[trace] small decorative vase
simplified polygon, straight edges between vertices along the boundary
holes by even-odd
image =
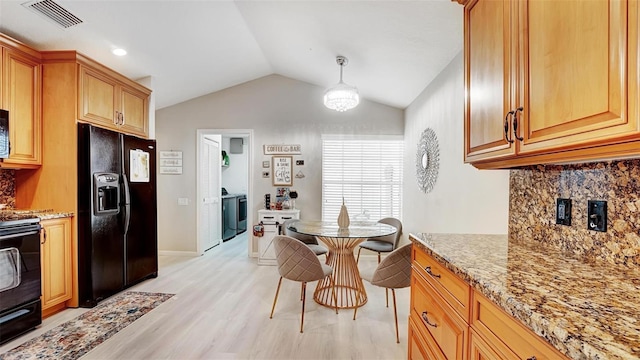
[[[344,203],[344,197],[343,199],[343,203],[342,203],[340,212],[337,220],[339,228],[340,229],[345,229],[349,227],[350,221],[347,209]]]

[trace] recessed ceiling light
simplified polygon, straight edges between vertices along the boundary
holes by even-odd
[[[127,54],[126,50],[125,50],[121,48],[116,48],[112,50],[112,53],[117,56],[123,56]]]

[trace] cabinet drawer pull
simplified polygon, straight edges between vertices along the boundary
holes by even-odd
[[[422,314],[422,318],[426,323],[428,325],[434,327],[434,328],[438,326],[437,324],[433,323],[430,322],[427,316],[429,312],[425,311]],[[533,360],[535,360],[534,358]]]
[[[528,360],[537,360],[536,356],[532,356],[528,358],[526,359]]]
[[[509,136],[509,129],[510,125],[509,118],[510,115],[514,115],[514,111],[512,110],[507,113],[504,120],[504,135],[505,141],[507,141],[509,143],[514,143],[514,140],[510,139]]]
[[[441,275],[439,274],[434,274],[431,269],[431,266],[427,266],[426,268],[425,266],[425,271],[430,275],[433,277],[437,278],[441,278]]]
[[[517,130],[518,124],[518,112],[522,112],[523,111],[523,107],[518,107],[515,111],[513,115],[513,133],[516,140],[523,141],[524,139],[524,137],[519,137],[518,134]]]

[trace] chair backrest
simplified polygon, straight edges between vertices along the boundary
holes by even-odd
[[[284,235],[292,237],[306,244],[311,244],[318,245],[318,242],[315,236],[308,235],[299,233],[293,230],[289,229],[289,225],[297,221],[296,219],[288,219],[290,220],[286,220],[283,224],[284,231]]]
[[[401,221],[395,218],[388,217],[390,218],[384,218],[379,220],[378,223],[382,223],[396,227],[397,231],[396,233],[389,235],[373,239],[377,241],[382,241],[390,243],[393,245],[393,249],[396,249],[400,238],[402,234],[402,225]]]
[[[275,248],[276,258],[278,270],[281,276],[290,280],[297,281],[306,282],[319,280],[325,277],[322,266],[318,258],[312,250],[305,244],[298,240],[288,236],[278,235],[273,238],[273,244]]]
[[[411,276],[411,242],[393,251],[382,260],[376,269],[371,280],[371,284],[382,287],[389,288],[404,288],[410,286]]]

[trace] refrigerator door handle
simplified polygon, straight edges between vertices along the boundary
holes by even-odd
[[[122,174],[124,189],[124,213],[125,218],[124,225],[124,231],[125,237],[128,232],[130,221],[130,198],[129,183],[126,174]]]

